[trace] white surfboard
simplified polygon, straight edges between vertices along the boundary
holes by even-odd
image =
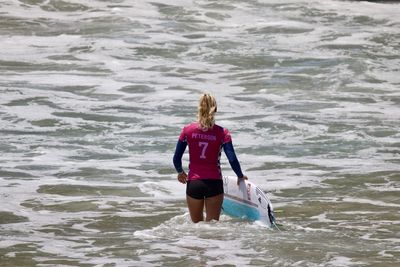
[[[233,217],[237,217],[253,221],[260,221],[271,227],[271,226],[275,225],[275,221],[272,204],[262,190],[253,183],[247,180],[241,182],[239,186],[237,184],[237,178],[227,176],[223,177],[224,191],[224,199],[222,207],[224,213]]]

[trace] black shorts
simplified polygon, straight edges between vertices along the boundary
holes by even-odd
[[[224,193],[223,184],[223,180],[221,179],[199,179],[195,180],[191,180],[187,181],[186,194],[191,197],[197,199],[202,199],[212,197]]]

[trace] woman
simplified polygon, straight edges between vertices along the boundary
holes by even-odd
[[[214,117],[217,110],[217,106],[215,98],[209,94],[203,94],[200,99],[199,103],[197,116],[198,120],[185,126],[180,134],[173,159],[174,166],[179,175],[177,177],[180,183],[187,184],[186,191],[187,203],[191,219],[195,223],[204,220],[203,215],[204,205],[206,210],[206,221],[215,220],[219,220],[224,195],[220,161],[221,149],[223,148],[232,168],[238,177],[238,186],[241,180],[248,179],[242,172],[241,168],[234,151],[230,134],[228,130],[217,125],[216,126]],[[189,173],[188,176],[182,167],[182,156],[188,144],[189,148]]]

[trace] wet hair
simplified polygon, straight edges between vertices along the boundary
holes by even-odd
[[[198,121],[199,122],[202,129],[205,130],[209,129],[213,127],[215,123],[215,119],[214,117],[217,110],[217,106],[215,98],[210,94],[206,93],[201,95],[199,102],[197,117]]]

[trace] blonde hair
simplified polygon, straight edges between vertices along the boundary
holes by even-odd
[[[217,110],[217,104],[215,98],[211,94],[205,93],[200,97],[197,116],[199,122],[202,129],[205,130],[209,129],[213,127],[215,123],[215,114]]]

